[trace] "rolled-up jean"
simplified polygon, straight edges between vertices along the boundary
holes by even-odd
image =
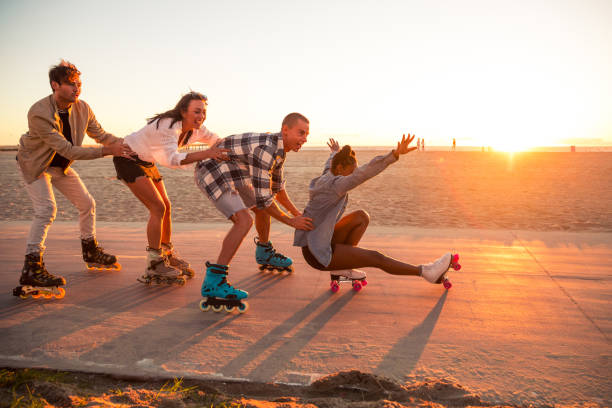
[[[95,237],[95,201],[81,180],[77,172],[70,167],[64,172],[60,167],[49,167],[37,180],[29,184],[25,181],[25,188],[32,201],[34,212],[34,217],[27,240],[26,254],[44,252],[47,233],[50,226],[56,217],[57,209],[53,186],[65,196],[77,209],[79,213],[79,224],[81,240]]]

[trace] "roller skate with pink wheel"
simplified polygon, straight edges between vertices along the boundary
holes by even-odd
[[[334,293],[338,292],[340,288],[340,284],[343,282],[351,282],[353,290],[359,291],[367,285],[366,277],[366,273],[360,270],[356,269],[349,269],[345,270],[330,271],[330,275],[331,280],[330,285],[331,291]]]
[[[439,284],[442,283],[445,289],[449,289],[453,286],[447,276],[448,271],[451,267],[457,271],[461,269],[461,265],[459,263],[459,254],[451,254],[450,252],[445,254],[434,262],[427,264],[421,266],[421,276],[431,283]]]
[[[29,296],[36,299],[42,297],[46,299],[56,298],[61,300],[65,295],[65,289],[59,286],[63,286],[67,283],[64,278],[60,276],[54,276],[47,271],[42,258],[42,254],[38,253],[31,253],[26,255],[24,265],[20,279],[20,286],[13,289],[13,295],[25,299]]]

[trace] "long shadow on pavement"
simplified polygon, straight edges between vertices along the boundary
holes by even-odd
[[[414,369],[422,354],[437,323],[447,297],[447,291],[445,291],[432,309],[421,323],[413,328],[407,335],[400,339],[396,343],[383,358],[375,371],[378,374],[398,379],[402,379],[404,375],[408,374]]]
[[[228,314],[224,312],[218,313],[210,311],[204,314],[198,310],[196,302],[189,311],[182,307],[153,320],[149,323],[134,329],[81,355],[80,360],[105,363],[109,356],[120,354],[122,364],[134,364],[148,357],[160,365],[167,362],[176,361],[178,357],[187,348],[199,343],[216,332],[229,324],[241,315],[236,313]],[[281,282],[287,276],[275,275],[255,275],[236,282],[236,286],[248,291],[250,296],[254,296]],[[196,319],[191,311],[196,311],[199,315]]]
[[[251,377],[255,376],[258,380],[268,381],[272,379],[276,374],[289,364],[294,357],[301,351],[304,346],[310,342],[325,325],[334,316],[352,299],[356,292],[349,291],[336,299],[322,311],[305,325],[288,341],[282,345],[251,371]],[[326,297],[330,297],[328,292],[310,303],[312,305]],[[298,313],[304,314],[304,309]],[[294,321],[293,317],[289,320]],[[235,369],[234,365],[231,369]]]

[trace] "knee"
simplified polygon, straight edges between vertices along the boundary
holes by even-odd
[[[81,213],[88,213],[95,214],[96,208],[96,203],[94,198],[90,195],[88,195],[86,200],[83,203],[80,209],[79,209]]]
[[[247,233],[251,228],[253,224],[253,218],[250,213],[246,210],[241,210],[233,215],[231,218],[235,225]]]
[[[36,218],[46,223],[51,223],[55,220],[57,212],[57,206],[51,202],[39,207],[35,209],[35,218]]]
[[[170,215],[171,213],[171,202],[168,200],[164,200],[165,211],[165,215]]]
[[[164,202],[160,200],[153,203],[149,206],[149,210],[151,214],[151,216],[158,218],[163,218],[166,212],[166,206]]]
[[[365,225],[365,226],[369,225],[370,217],[368,213],[366,211],[362,210],[357,210],[355,213],[355,215],[359,223]]]

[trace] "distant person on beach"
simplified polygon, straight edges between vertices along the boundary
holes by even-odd
[[[215,311],[225,307],[228,312],[237,306],[240,311],[245,311],[248,305],[241,300],[249,296],[247,292],[232,287],[227,280],[229,264],[255,221],[257,234],[255,258],[261,269],[292,270],[292,260],[276,252],[269,239],[271,217],[296,229],[308,230],[312,228],[311,220],[303,216],[290,199],[285,189],[285,181],[283,170],[286,154],[291,151],[298,152],[307,139],[309,132],[309,120],[299,113],[292,113],[284,117],[280,133],[248,133],[229,136],[220,143],[219,148],[229,149],[230,161],[222,162],[211,160],[202,161],[197,164],[195,174],[196,184],[222,214],[234,223],[223,240],[222,246],[215,263],[207,262],[206,275],[202,285],[201,293],[204,298],[199,306],[206,311],[212,306]],[[281,204],[292,216],[285,214],[279,207],[277,203]],[[249,210],[254,211],[254,222]]]
[[[192,168],[187,165],[203,159],[227,160],[226,151],[215,146],[218,136],[203,126],[206,116],[208,100],[206,96],[197,92],[191,92],[182,96],[174,108],[149,118],[145,127],[125,137],[125,142],[136,154],[131,157],[115,157],[113,161],[118,177],[145,206],[149,212],[149,218],[147,226],[147,235],[148,245],[146,249],[147,257],[145,272],[140,281],[148,284],[152,281],[184,284],[186,279],[194,276],[194,272],[190,267],[189,263],[179,257],[171,241],[172,226],[171,215],[171,204],[166,192],[163,180],[155,164],[157,163],[170,168]],[[189,153],[179,152],[179,148],[197,142],[209,144],[209,149]]]
[[[455,138],[453,138],[452,145],[452,151],[456,151],[456,142]]]
[[[425,151],[425,146],[424,139],[425,138],[421,139],[421,151]]]
[[[422,139],[418,138],[417,141],[416,147],[417,151],[420,151],[420,140]]]
[[[58,65],[51,67],[48,75],[53,93],[35,103],[28,112],[28,131],[20,139],[17,156],[17,161],[25,184],[25,188],[32,201],[34,209],[34,218],[27,240],[25,261],[20,280],[21,285],[47,287],[65,285],[65,278],[49,274],[43,262],[44,245],[49,227],[56,217],[57,207],[52,186],[65,196],[79,211],[79,224],[83,258],[90,269],[120,269],[116,257],[104,252],[97,242],[95,227],[95,202],[77,173],[71,166],[74,160],[87,160],[100,158],[107,155],[119,156],[132,153],[122,140],[105,131],[97,121],[92,110],[86,102],[78,99],[81,92],[80,72],[75,65],[63,60]],[[82,147],[85,133],[103,146],[97,147]]]
[[[446,272],[451,264],[452,253],[447,253],[432,263],[416,266],[393,259],[376,250],[363,249],[358,245],[369,224],[369,216],[364,210],[358,210],[343,216],[348,200],[348,192],[380,173],[390,165],[398,161],[401,156],[417,149],[409,146],[415,137],[410,135],[403,136],[397,147],[387,154],[376,157],[366,164],[359,167],[355,153],[350,146],[346,145],[341,150],[335,139],[330,139],[328,145],[331,150],[331,154],[325,165],[322,175],[312,180],[309,189],[309,200],[304,211],[304,216],[311,218],[314,228],[310,231],[295,231],[294,246],[301,247],[304,258],[309,265],[317,270],[330,271],[332,279],[340,277],[354,281],[363,280],[366,276],[365,272],[354,268],[373,267],[379,268],[390,274],[401,275],[419,275],[434,284]]]

